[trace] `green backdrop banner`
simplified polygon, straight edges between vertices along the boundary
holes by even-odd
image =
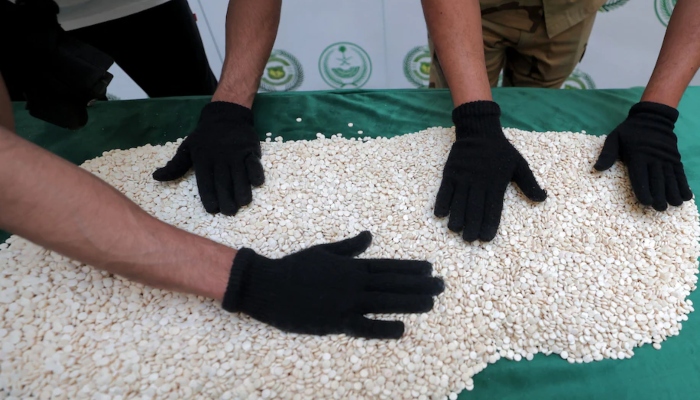
[[[684,324],[680,335],[669,339],[659,352],[648,345],[636,350],[635,356],[628,360],[607,360],[586,364],[570,364],[555,355],[547,357],[540,354],[532,361],[515,362],[502,359],[475,377],[475,389],[459,397],[466,399],[688,399],[700,397],[700,358],[696,356],[700,346],[700,319],[694,312]],[[287,140],[315,139],[317,131],[329,135],[339,133],[346,137],[389,136],[413,132],[433,126],[452,126],[451,117],[452,103],[447,90],[413,90],[303,92],[259,94],[254,105],[255,117],[261,140],[270,132]],[[201,108],[210,99],[198,97],[103,102],[91,107],[89,125],[78,131],[67,131],[31,118],[20,103],[15,104],[18,134],[77,164],[113,149],[125,149],[148,144],[161,144],[187,135],[195,125]],[[494,99],[502,106],[502,126],[534,131],[583,131],[595,135],[607,134],[624,119],[630,106],[639,100],[643,89],[607,90],[499,89],[494,89]],[[679,107],[680,117],[676,127],[680,150],[692,190],[698,194],[700,187],[700,88],[690,87]],[[700,296],[696,290],[689,298],[700,305]]]

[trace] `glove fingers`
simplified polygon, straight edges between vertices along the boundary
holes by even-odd
[[[674,172],[672,164],[667,163],[663,165],[663,172],[665,184],[666,196],[668,203],[673,206],[678,206],[682,205],[683,201],[680,192],[676,176]]]
[[[249,181],[253,186],[257,187],[263,185],[265,179],[264,176],[264,170],[260,160],[257,156],[251,155],[246,158],[245,163]]]
[[[354,257],[364,252],[368,248],[372,241],[372,234],[368,231],[364,231],[354,237],[340,241],[319,245],[316,247],[340,256]]]
[[[231,174],[233,177],[234,200],[238,207],[241,207],[250,204],[252,201],[252,189],[248,174],[244,169],[242,165],[235,167],[231,166]]]
[[[200,198],[205,209],[209,213],[215,213],[219,212],[219,206],[214,179],[214,170],[212,165],[207,163],[200,163],[195,163],[195,174]]]
[[[443,292],[445,286],[443,280],[437,277],[413,275],[397,274],[386,273],[388,274],[373,274],[368,283],[365,290],[372,292],[379,292],[403,294],[418,294],[435,296]]]
[[[192,166],[192,162],[188,148],[183,145],[176,151],[174,156],[165,166],[160,168],[153,172],[152,177],[158,181],[168,181],[180,178],[188,172]]]
[[[443,178],[442,182],[437,194],[434,212],[435,216],[440,218],[444,217],[448,215],[450,211],[450,204],[453,196],[454,190],[454,186],[451,179]]]
[[[449,229],[454,232],[459,232],[463,229],[465,218],[465,212],[467,204],[468,188],[467,184],[457,184],[451,202],[449,219],[448,224]]]
[[[665,192],[666,186],[664,182],[664,178],[662,166],[659,162],[655,162],[649,165],[649,179],[650,189],[653,201],[651,206],[658,211],[665,211],[667,208],[667,204]]]
[[[465,216],[465,221],[463,233],[463,238],[465,241],[472,242],[476,240],[479,236],[483,219],[485,194],[483,190],[474,186],[472,186],[469,191]]]
[[[236,214],[239,208],[235,200],[234,185],[234,181],[229,166],[224,163],[219,163],[215,165],[214,172],[214,179],[219,210],[222,214],[230,216]]]
[[[527,162],[522,157],[516,169],[513,180],[524,194],[532,201],[541,202],[545,200],[547,196],[547,193],[540,186],[534,176]]]
[[[433,297],[429,295],[404,294],[377,292],[365,292],[361,296],[356,305],[356,310],[363,314],[371,313],[375,314],[392,313],[421,313],[430,311],[433,307],[434,303]]]
[[[362,337],[370,339],[398,339],[403,335],[405,328],[403,322],[399,321],[393,321],[375,320],[367,318],[363,316],[356,316],[349,319],[347,323],[346,334],[357,337]]]
[[[677,164],[673,167],[678,184],[680,195],[683,201],[687,201],[691,200],[693,196],[692,192],[689,187],[685,173],[684,168],[682,164]]]
[[[490,190],[486,195],[484,209],[484,214],[479,239],[483,241],[491,241],[496,236],[500,223],[502,212],[505,192],[498,190]]]
[[[618,157],[619,153],[619,137],[617,131],[613,131],[605,140],[604,145],[598,158],[596,164],[595,162],[594,168],[599,171],[603,171],[609,169],[614,164]]]
[[[367,272],[374,274],[392,274],[415,275],[430,276],[432,272],[432,264],[426,261],[390,259],[367,259],[366,261]]]
[[[648,168],[646,163],[633,159],[631,159],[628,167],[628,171],[630,179],[635,195],[640,203],[647,206],[652,204],[652,197],[649,185],[649,179]]]

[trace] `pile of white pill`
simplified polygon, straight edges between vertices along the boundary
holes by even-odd
[[[171,159],[179,143],[109,152],[82,165],[126,194],[154,216],[182,228],[234,247],[249,246],[267,257],[279,257],[314,244],[340,240],[369,229],[375,237],[372,246],[359,257],[391,257],[430,260],[446,281],[446,291],[437,298],[434,310],[426,314],[390,316],[405,321],[408,330],[399,341],[366,340],[339,335],[322,337],[286,334],[247,317],[223,311],[215,301],[145,287],[74,262],[14,236],[0,247],[0,394],[17,398],[212,398],[233,399],[286,398],[361,399],[455,399],[458,392],[474,388],[473,376],[502,357],[526,363],[535,353],[557,354],[572,363],[633,357],[635,348],[647,344],[658,348],[666,338],[680,334],[681,324],[694,307],[686,298],[697,283],[700,225],[694,200],[661,213],[637,205],[621,163],[604,173],[591,172],[604,138],[566,132],[537,133],[508,129],[504,132],[526,158],[549,197],[543,204],[530,203],[512,184],[507,191],[498,236],[490,243],[467,243],[446,228],[447,220],[433,217],[433,207],[444,163],[454,138],[454,129],[435,128],[393,138],[344,139],[339,136],[308,141],[262,143],[266,183],[253,191],[253,202],[233,217],[207,215],[200,203],[193,172],[178,182],[157,183],[150,174]]]

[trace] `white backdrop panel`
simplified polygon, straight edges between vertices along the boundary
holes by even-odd
[[[261,90],[303,90],[409,88],[426,87],[428,74],[427,33],[420,2],[401,0],[286,0],[283,5],[280,27],[274,47],[275,51],[264,73]],[[645,85],[653,69],[663,38],[669,14],[675,4],[675,0],[610,0],[598,14],[584,59],[565,86],[575,88],[625,88]],[[227,0],[189,0],[193,11],[197,15],[198,23],[211,66],[217,76],[221,73],[224,52]],[[145,98],[143,91],[116,66],[111,71],[116,75],[108,91],[119,99]],[[700,76],[696,76],[691,84],[700,84]]]

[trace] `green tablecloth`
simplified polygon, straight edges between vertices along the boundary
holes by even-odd
[[[656,352],[649,344],[638,350],[631,360],[607,360],[586,364],[570,364],[555,355],[547,357],[538,354],[532,362],[501,360],[476,376],[474,391],[462,394],[459,398],[484,399],[683,399],[700,398],[700,358],[696,358],[700,343],[700,317],[692,313],[679,335],[664,342],[662,350]],[[365,136],[389,136],[417,131],[432,126],[452,126],[450,115],[452,107],[449,92],[442,90],[392,90],[388,91],[350,91],[259,94],[254,108],[261,139],[269,132],[287,139],[314,139],[317,132],[332,134],[340,132],[346,137],[359,136],[356,131],[363,130]],[[162,143],[186,136],[196,123],[201,106],[207,102],[208,98],[174,98],[170,99],[124,101],[101,103],[91,108],[89,125],[73,133],[28,117],[21,104],[15,104],[18,131],[24,137],[76,163],[98,156],[106,150]],[[624,119],[630,106],[640,98],[642,89],[616,90],[560,90],[498,88],[493,93],[503,110],[502,124],[507,127],[539,131],[585,131],[594,135],[606,134]],[[696,194],[700,191],[700,87],[688,89],[679,107],[681,115],[677,125],[679,144],[691,187]],[[696,304],[700,304],[700,290],[689,296]]]

